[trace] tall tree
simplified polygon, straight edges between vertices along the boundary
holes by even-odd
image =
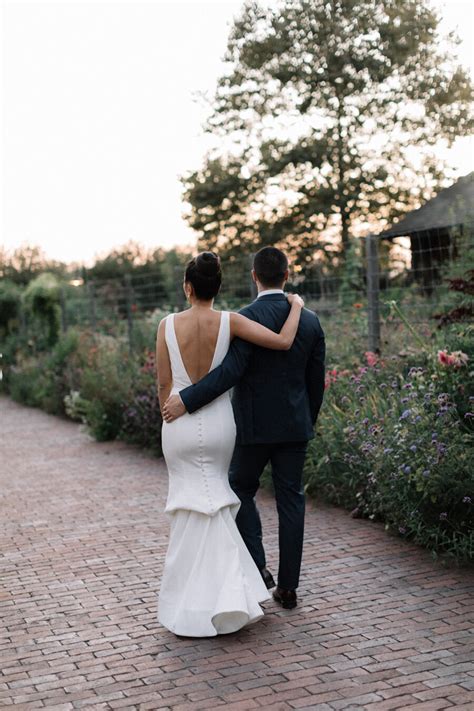
[[[435,156],[433,147],[441,142],[450,146],[455,138],[474,130],[472,111],[473,87],[466,71],[458,62],[454,49],[457,39],[452,35],[441,40],[438,28],[440,18],[426,0],[282,0],[278,8],[261,6],[256,2],[247,3],[232,26],[225,57],[226,69],[218,84],[206,129],[218,138],[217,146],[207,154],[203,167],[183,177],[189,224],[198,232],[201,247],[218,248],[232,254],[270,244],[281,244],[305,261],[308,246],[338,255],[347,252],[350,236],[371,226],[382,227],[429,196],[446,181],[446,168]]]
[[[65,263],[49,259],[39,245],[24,245],[19,247],[10,253],[4,248],[0,246],[0,279],[8,279],[19,285],[26,285],[44,271],[50,272],[60,277],[64,276],[67,272],[67,266]]]

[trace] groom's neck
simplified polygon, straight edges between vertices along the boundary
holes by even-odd
[[[275,289],[279,289],[283,290],[285,282],[281,284],[274,286],[270,286],[264,285],[259,282],[257,282],[257,292],[259,293],[263,291],[271,290]]]

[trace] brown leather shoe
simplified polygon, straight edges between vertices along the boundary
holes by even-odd
[[[292,590],[286,590],[278,586],[273,593],[274,600],[281,604],[284,609],[294,609],[297,605],[297,598],[296,591]]]

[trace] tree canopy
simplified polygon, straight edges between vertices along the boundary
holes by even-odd
[[[216,136],[216,144],[199,169],[183,176],[184,197],[189,205],[188,222],[198,232],[200,248],[216,248],[231,255],[270,244],[282,245],[304,262],[310,248],[336,260],[347,251],[351,234],[381,228],[431,195],[447,178],[447,168],[435,156],[434,147],[441,142],[449,146],[458,137],[472,131],[474,124],[472,112],[473,87],[466,70],[459,64],[455,51],[456,37],[439,38],[439,16],[426,0],[283,0],[277,7],[248,2],[231,28],[225,60],[226,70],[219,80],[206,128]]]

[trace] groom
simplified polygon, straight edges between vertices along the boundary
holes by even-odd
[[[163,411],[164,420],[172,421],[186,412],[191,414],[234,386],[232,401],[237,430],[236,444],[229,472],[230,485],[242,502],[236,520],[239,530],[268,588],[276,586],[271,573],[267,570],[260,517],[255,501],[261,475],[267,463],[271,463],[279,523],[279,558],[278,585],[272,596],[285,608],[290,610],[297,605],[296,587],[298,587],[303,545],[305,498],[302,482],[303,467],[308,441],[314,437],[314,427],[323,400],[324,384],[325,337],[317,316],[311,310],[303,309],[294,343],[289,351],[275,351],[255,346],[238,338],[234,338],[223,362],[197,383],[182,390],[168,399]],[[258,292],[256,300],[239,312],[276,332],[280,331],[291,309],[282,289],[288,278],[288,261],[286,255],[276,247],[264,247],[255,255],[252,273]]]

